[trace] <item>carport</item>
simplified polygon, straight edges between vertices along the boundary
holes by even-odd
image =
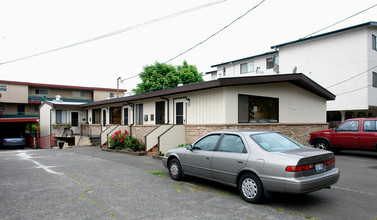
[[[37,131],[39,130],[39,123],[38,125],[39,118],[0,118],[0,135],[3,134],[11,132],[22,132],[24,135],[27,126],[30,126],[30,130],[31,132],[31,125],[34,124],[37,126]],[[30,135],[28,138],[25,137],[27,145],[33,148],[36,148],[32,137],[30,132]],[[37,145],[38,147],[40,144],[39,136],[39,132],[37,132],[36,131]]]

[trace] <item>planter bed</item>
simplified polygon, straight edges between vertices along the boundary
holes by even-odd
[[[146,155],[145,151],[135,152],[127,150],[120,150],[114,149],[102,148],[102,151],[112,152],[119,153],[123,153],[136,156],[142,156]]]

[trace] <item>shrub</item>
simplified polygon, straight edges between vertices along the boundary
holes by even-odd
[[[129,133],[125,130],[124,130],[123,134],[121,130],[117,130],[109,139],[109,142],[111,146],[119,150],[126,149],[130,149],[135,152],[136,151],[143,151],[145,147],[144,148],[144,144],[141,143],[140,140],[135,137],[129,135]]]

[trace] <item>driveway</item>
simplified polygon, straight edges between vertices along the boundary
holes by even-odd
[[[240,197],[236,189],[219,184],[194,178],[189,178],[183,182],[178,182],[171,180],[161,162],[148,156],[135,156],[101,151],[98,147],[75,147],[70,149],[56,150],[0,150],[0,219],[7,219],[306,219],[310,218],[325,219],[355,219],[371,219],[377,217],[377,212],[373,203],[368,203],[377,199],[376,191],[352,190],[353,184],[343,184],[342,180],[332,190],[325,190],[301,196],[277,195],[270,199],[264,205],[254,205],[244,202]],[[335,205],[339,208],[334,212],[330,209]],[[343,161],[342,156],[337,161],[337,165]],[[354,204],[358,204],[354,210],[350,209]],[[345,157],[344,161],[350,160]],[[372,160],[376,158],[366,158]]]

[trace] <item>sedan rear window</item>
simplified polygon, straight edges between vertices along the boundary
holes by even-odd
[[[302,145],[283,135],[276,133],[261,133],[263,134],[258,134],[250,135],[251,139],[252,139],[261,147],[265,150],[270,152],[274,152],[292,150],[302,148]]]

